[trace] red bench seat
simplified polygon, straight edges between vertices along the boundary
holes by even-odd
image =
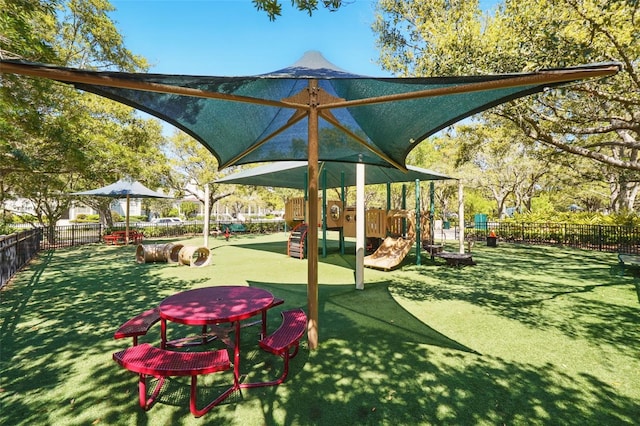
[[[284,367],[282,375],[276,380],[265,382],[246,384],[242,387],[252,387],[269,386],[281,384],[286,378],[288,374],[289,364],[289,360],[297,355],[300,341],[304,334],[307,328],[307,317],[305,313],[301,308],[281,312],[283,321],[277,330],[268,336],[259,341],[259,346],[264,350],[274,354],[283,358],[284,362]]]
[[[120,328],[114,333],[114,339],[119,339],[128,337],[132,337],[134,346],[138,344],[138,337],[146,334],[151,327],[160,320],[160,316],[158,308],[152,308],[132,318],[120,326]]]
[[[139,392],[140,406],[147,411],[155,401],[164,383],[165,377],[176,376],[191,376],[190,401],[190,410],[194,416],[199,417],[207,412],[223,399],[226,395],[217,398],[202,409],[197,408],[197,376],[223,371],[230,369],[230,362],[227,350],[223,349],[214,351],[196,352],[178,352],[161,349],[151,346],[147,342],[113,354],[113,359],[125,369],[139,374]],[[159,378],[158,382],[151,395],[147,395],[147,378],[150,376]]]

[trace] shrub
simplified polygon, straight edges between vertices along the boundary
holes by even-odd
[[[16,232],[16,229],[12,227],[11,227],[9,223],[1,222],[0,223],[0,235],[7,235]]]
[[[112,210],[111,213],[112,220],[114,223],[117,222],[123,222],[124,220],[123,216],[121,215],[117,212]]]
[[[99,215],[96,215],[78,214],[76,218],[76,219],[70,221],[70,222],[75,223],[98,223],[99,221]]]

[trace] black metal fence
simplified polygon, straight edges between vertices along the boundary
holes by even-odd
[[[634,254],[640,254],[640,228],[625,226],[554,223],[523,223],[501,222],[478,222],[465,228],[465,233],[469,239],[484,240],[493,231],[500,241],[537,245],[555,245],[583,249]]]
[[[94,223],[87,223],[41,228],[43,237],[41,244],[42,250],[74,246],[100,242],[102,240],[102,236],[116,230],[125,230],[125,226],[122,222],[110,228]],[[179,237],[193,235],[202,235],[204,227],[203,221],[187,221],[176,223],[162,223],[134,222],[130,223],[130,229],[135,229],[142,232],[148,238]],[[242,232],[255,233],[267,233],[283,231],[285,226],[284,221],[272,221],[268,220],[260,221],[255,221],[242,224]],[[227,222],[211,222],[210,229],[223,229]],[[24,229],[31,229],[31,225],[24,224]]]
[[[59,226],[43,228],[43,232],[42,249],[44,250],[56,248],[67,247],[82,245],[93,243],[100,242],[105,229],[99,224],[73,224],[75,225]]]
[[[177,237],[187,235],[202,235],[204,228],[204,221],[187,221],[176,223],[153,223],[143,222],[130,224],[130,228],[142,231],[145,237]],[[285,229],[285,222],[282,220],[252,220],[254,221],[241,223],[238,222],[233,225],[228,222],[223,221],[215,222],[210,222],[210,233],[213,234],[215,230],[224,230],[225,227],[230,226],[233,233],[267,233],[280,232]],[[119,230],[124,230],[123,226],[112,228]]]
[[[564,246],[583,249],[634,254],[640,254],[640,227],[631,227],[608,225],[581,225],[558,223],[477,222],[466,226],[465,233],[467,239],[484,240],[493,230],[499,241],[528,244]],[[0,289],[21,268],[41,250],[81,245],[100,242],[104,234],[117,229],[124,229],[124,225],[108,229],[98,224],[75,224],[48,228],[35,228],[0,237]],[[137,223],[130,224],[130,228],[141,230],[148,237],[178,237],[186,235],[202,235],[204,223],[195,221],[176,224],[159,224]],[[280,232],[287,229],[282,221],[244,223],[245,232],[262,233]],[[211,229],[223,229],[224,223],[211,223]]]
[[[50,227],[38,227],[34,228],[29,225],[24,225],[25,230],[13,234],[0,236],[0,290],[10,280],[12,276],[32,259],[39,251],[101,242],[103,235],[115,230],[124,230],[126,225],[120,224],[111,228],[106,228],[99,224],[92,223]],[[143,232],[146,237],[156,238],[169,237],[178,237],[192,235],[202,235],[204,224],[201,220],[176,224],[164,223],[130,223],[130,229],[136,229]],[[261,233],[279,232],[285,230],[285,225],[283,221],[254,221],[243,225],[244,232]],[[211,222],[210,230],[224,228],[224,222]]]
[[[38,252],[41,249],[42,229],[37,228],[7,235],[0,236],[0,289],[2,289],[18,270],[28,263]]]

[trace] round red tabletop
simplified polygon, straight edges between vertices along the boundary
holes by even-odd
[[[241,286],[217,286],[190,290],[170,296],[160,303],[159,308],[161,318],[174,322],[190,325],[203,325],[243,320],[257,314],[271,304],[274,296],[268,291],[260,288]]]

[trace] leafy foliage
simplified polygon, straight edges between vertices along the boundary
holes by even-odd
[[[3,160],[0,169],[0,204],[12,197],[28,198],[36,211],[37,220],[41,223],[55,223],[68,208],[72,200],[65,193],[112,182],[127,175],[133,175],[146,183],[159,180],[166,162],[157,148],[162,140],[161,130],[157,122],[137,117],[132,109],[123,105],[81,92],[50,80],[2,74],[0,88],[0,156]],[[91,69],[114,69],[128,71],[141,71],[147,68],[146,61],[127,50],[119,33],[107,13],[114,9],[107,0],[42,0],[36,1],[2,0],[3,13],[0,19],[0,52],[3,56]],[[107,200],[95,200],[90,204],[101,212],[105,222],[110,220]]]
[[[563,152],[566,158],[558,162],[571,163],[578,155],[590,160],[589,168],[598,168],[602,178],[611,188],[612,209],[618,211],[634,206],[640,178],[638,152],[640,145],[640,80],[638,69],[640,58],[639,3],[635,1],[604,2],[597,0],[538,0],[506,1],[499,5],[494,15],[484,14],[479,10],[477,1],[411,1],[381,0],[378,5],[378,16],[374,27],[381,50],[380,62],[384,68],[400,75],[415,76],[477,74],[518,72],[606,61],[619,61],[623,69],[614,77],[603,80],[587,81],[557,90],[553,90],[496,107],[483,117],[498,116],[515,124],[524,137],[547,146],[549,150]]]
[[[281,16],[282,12],[282,3],[278,0],[251,0],[258,11],[262,11],[266,13],[270,21],[275,21],[276,17]],[[310,16],[318,9],[319,1],[317,0],[291,0],[291,4],[301,11],[305,12]],[[321,0],[322,6],[331,11],[336,11],[345,4],[350,2],[342,0]]]

